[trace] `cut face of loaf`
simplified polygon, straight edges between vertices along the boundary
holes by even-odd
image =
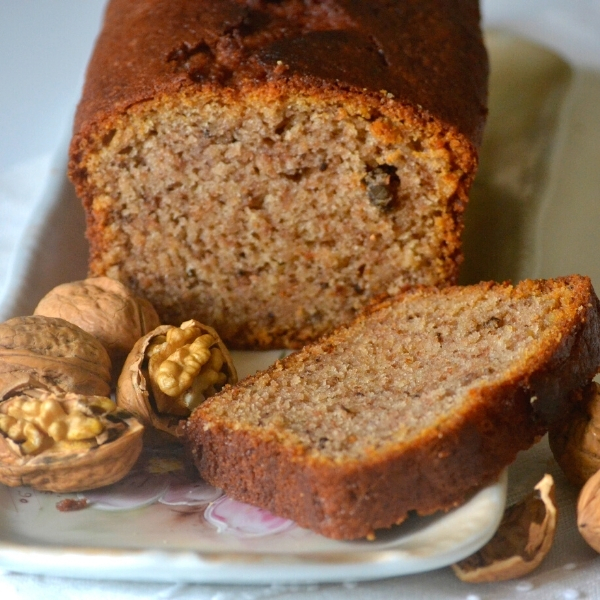
[[[113,0],[89,72],[71,150],[71,176],[87,210],[92,275],[106,275],[121,280],[154,303],[163,320],[177,324],[192,317],[213,325],[230,347],[296,347],[349,320],[374,297],[414,284],[441,285],[455,282],[461,251],[462,212],[477,165],[477,149],[485,116],[487,60],[480,36],[477,2],[355,2],[327,0],[320,2],[249,2],[229,0],[177,0],[173,2]]]
[[[465,501],[476,490],[492,482],[520,451],[530,446],[544,433],[547,423],[561,415],[569,392],[589,382],[600,366],[600,329],[598,300],[587,278],[572,277],[545,281],[525,281],[518,285],[483,284],[439,290],[427,288],[407,293],[372,308],[353,323],[205,402],[194,412],[187,425],[186,440],[202,477],[234,498],[259,506],[332,538],[351,539],[370,535],[377,529],[401,522],[410,510],[423,514],[449,509]]]

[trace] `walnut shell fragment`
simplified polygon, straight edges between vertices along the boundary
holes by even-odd
[[[176,436],[179,423],[190,415],[194,408],[228,384],[237,383],[237,374],[229,352],[215,330],[194,320],[188,320],[179,327],[168,325],[160,326],[139,340],[127,358],[117,385],[117,404],[135,415],[142,423]]]
[[[0,404],[0,482],[12,487],[26,485],[42,491],[63,492],[82,491],[109,485],[123,478],[134,465],[142,449],[143,426],[128,413],[118,409],[110,398],[99,396],[86,396],[71,393],[61,394],[31,391],[31,393],[14,396]]]
[[[572,398],[572,408],[568,416],[558,421],[549,431],[549,442],[553,455],[569,481],[579,487],[583,486],[588,479],[600,469],[600,385],[592,381],[588,386],[575,392]]]
[[[106,351],[100,342],[77,326],[62,319],[42,316],[26,316],[14,318],[0,324],[0,401],[28,389],[44,389],[57,392],[71,392],[87,395],[105,396],[110,393],[111,381],[111,361]]]
[[[507,508],[499,527],[493,538],[477,552],[452,566],[455,573],[462,581],[473,583],[495,582],[522,577],[538,567],[549,551],[552,545],[556,528],[557,516],[554,481],[551,475],[546,474],[535,487],[533,492],[521,501]]]
[[[577,523],[579,532],[590,547],[600,553],[600,471],[598,471],[586,482],[581,491],[578,499],[577,508]]]
[[[60,318],[73,323],[92,335],[101,342],[109,354],[113,367],[113,376],[118,377],[127,356],[138,339],[161,324],[158,315],[150,302],[134,295],[130,289],[120,282],[108,277],[98,277],[59,285],[43,297],[34,310],[34,314]]]

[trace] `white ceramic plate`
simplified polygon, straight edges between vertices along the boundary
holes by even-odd
[[[337,542],[298,527],[293,523],[251,506],[233,501],[184,470],[180,447],[147,448],[137,466],[123,481],[109,487],[75,496],[0,486],[0,568],[13,571],[84,578],[98,578],[124,580],[218,583],[294,583],[356,581],[388,577],[431,570],[453,563],[473,553],[494,535],[505,506],[507,477],[505,472],[497,483],[481,491],[461,507],[447,514],[423,518],[411,517],[403,524],[380,534],[376,541]],[[279,352],[253,353],[236,352],[233,357],[242,376],[269,364],[279,356]],[[86,498],[90,506],[78,511],[64,512],[58,509],[62,500]]]
[[[469,503],[447,515],[409,521],[372,542],[341,543],[328,540],[254,509],[228,503],[213,489],[193,484],[181,477],[178,460],[150,453],[117,493],[114,489],[90,496],[93,506],[77,512],[60,512],[56,507],[60,497],[23,488],[0,487],[0,568],[21,572],[79,577],[157,581],[221,582],[226,583],[355,581],[419,572],[447,565],[471,553],[488,540],[499,522],[505,501],[506,479],[480,492]],[[594,139],[596,120],[587,127],[572,129],[573,114],[597,115],[598,82],[574,72],[554,54],[515,38],[499,34],[488,35],[493,70],[489,120],[479,176],[474,189],[466,223],[464,281],[560,275],[576,270],[599,278],[598,261],[581,259],[572,269],[562,258],[561,249],[579,241],[576,225],[589,226],[595,214],[589,191],[597,188],[598,171],[581,168],[590,161],[584,141]],[[49,184],[29,224],[27,242],[19,247],[0,311],[6,316],[30,313],[42,294],[58,283],[85,277],[86,251],[81,208],[65,178],[66,142],[57,154]],[[273,361],[277,354],[236,354],[242,375]],[[576,175],[580,186],[571,186],[569,207],[579,207],[567,222],[561,215],[561,193]],[[132,481],[139,493],[132,496]]]
[[[242,518],[232,518],[237,528],[218,530],[204,513],[158,503],[141,508],[122,511],[103,511],[92,508],[70,513],[59,512],[56,508],[57,495],[40,493],[23,488],[0,487],[0,567],[9,571],[81,578],[139,581],[161,581],[215,583],[268,583],[353,582],[421,572],[446,566],[474,552],[494,534],[504,506],[507,479],[504,475],[499,483],[480,492],[471,501],[444,517],[411,520],[373,542],[337,542],[324,538],[276,518],[260,515],[256,509],[248,508],[249,515],[239,505],[232,508],[245,517],[245,527],[241,526]],[[263,522],[273,520],[273,533],[269,533]]]

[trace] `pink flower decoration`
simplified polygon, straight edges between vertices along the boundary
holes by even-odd
[[[122,480],[112,485],[78,494],[78,498],[85,498],[95,508],[103,510],[128,510],[149,505],[159,500],[169,487],[169,474],[156,475],[147,473],[143,470],[130,474]]]
[[[163,474],[151,474],[144,472],[137,472],[128,476],[116,484],[77,495],[81,498],[86,498],[94,508],[102,510],[128,510],[145,506],[158,502],[166,505],[173,506],[204,507],[209,503],[222,495],[221,491],[200,480],[190,480],[183,476],[169,473]]]
[[[122,480],[112,485],[77,495],[81,499],[85,498],[92,508],[109,511],[127,510],[139,508],[158,502],[177,512],[203,512],[204,520],[216,528],[219,533],[226,532],[240,538],[245,538],[272,535],[297,527],[294,522],[276,516],[265,510],[233,500],[223,495],[221,491],[186,471],[181,448],[163,449],[147,448],[144,452],[140,460],[132,472]]]
[[[219,498],[222,494],[221,490],[217,489],[203,481],[198,481],[194,482],[188,481],[177,481],[171,480],[167,489],[163,495],[157,500],[162,504],[174,506],[192,506],[205,505]]]
[[[290,530],[296,526],[294,522],[274,515],[267,511],[223,496],[206,507],[204,514],[206,521],[216,527],[219,533],[228,532],[234,533],[239,537],[254,537],[270,535]]]
[[[78,495],[78,497],[87,499],[92,507],[101,510],[127,510],[147,506],[156,502],[173,507],[189,507],[201,511],[211,502],[222,496],[222,491],[209,485],[197,477],[189,476],[186,472],[182,449],[178,447],[156,448],[148,447],[144,452],[134,469],[122,480],[114,484]]]

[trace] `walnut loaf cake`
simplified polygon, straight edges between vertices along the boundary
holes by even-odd
[[[153,303],[164,321],[176,323],[193,317],[216,328],[228,346],[241,348],[296,347],[351,319],[373,298],[414,284],[441,285],[455,282],[460,255],[461,216],[475,171],[486,110],[487,58],[481,39],[477,0],[111,0],[92,61],[77,116],[71,150],[70,175],[85,206],[91,250],[91,275],[116,277]]]
[[[187,422],[184,437],[202,477],[236,499],[260,506],[329,537],[347,539],[370,536],[375,530],[401,522],[411,510],[424,515],[462,503],[471,493],[494,480],[522,449],[529,447],[566,409],[568,394],[591,380],[600,365],[600,317],[598,300],[587,278],[575,277],[545,281],[527,281],[517,286],[484,283],[469,287],[420,288],[370,308],[350,325],[284,359],[266,371],[226,389],[200,406]]]

